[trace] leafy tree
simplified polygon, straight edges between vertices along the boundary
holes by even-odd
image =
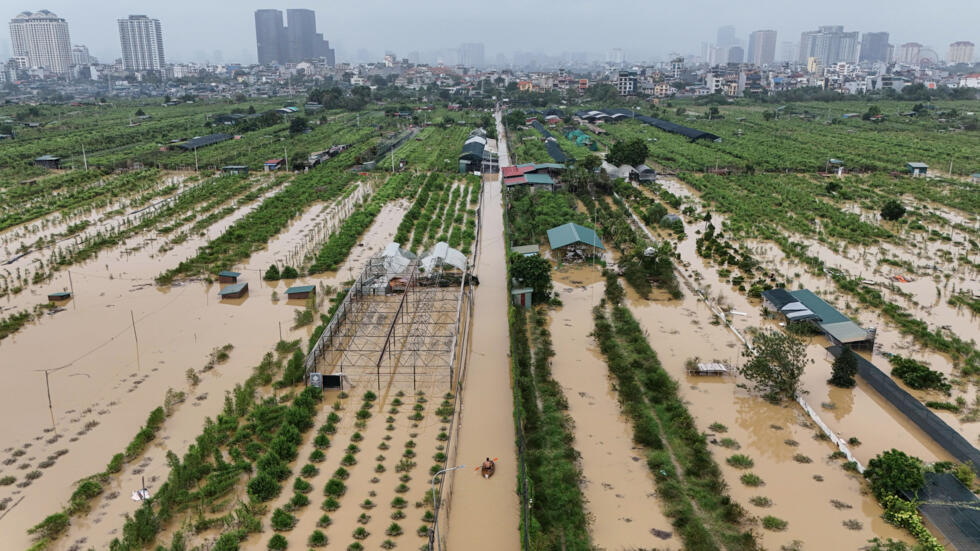
[[[511,262],[511,272],[514,278],[533,289],[533,303],[547,302],[550,298],[552,287],[551,274],[551,263],[546,259],[539,256],[532,256],[514,255]]]
[[[526,119],[526,115],[524,111],[520,110],[513,110],[504,115],[503,120],[505,126],[510,129],[515,129],[524,124]]]
[[[761,392],[769,400],[775,402],[795,398],[799,390],[800,381],[806,362],[805,342],[794,336],[776,331],[763,331],[754,336],[752,342],[755,352],[747,351],[743,354],[750,359],[743,367],[739,368],[739,373],[753,384],[754,390]]]
[[[271,519],[271,525],[274,531],[284,531],[291,530],[297,521],[296,517],[280,508],[276,508]]]
[[[139,108],[134,115],[139,117],[141,116],[145,116],[145,112],[141,109],[143,108]]]
[[[248,493],[254,499],[261,502],[269,501],[278,495],[280,491],[280,486],[274,477],[268,473],[260,470],[255,477],[250,480],[248,484]]]
[[[267,545],[267,549],[275,551],[281,551],[287,549],[288,543],[285,537],[280,534],[274,534],[270,539]]]
[[[884,205],[880,213],[883,219],[893,221],[900,219],[906,214],[906,209],[900,202],[894,199],[890,199]]]
[[[593,172],[601,166],[602,161],[600,157],[594,154],[590,154],[578,162],[578,166],[589,172]]]
[[[924,485],[923,464],[920,459],[896,449],[892,449],[880,454],[868,462],[864,477],[870,482],[872,491],[879,502],[887,496],[894,495],[901,497],[900,491],[915,493]]]
[[[826,193],[830,194],[834,194],[838,192],[842,189],[842,184],[835,180],[832,180],[826,184],[825,189]]]
[[[35,535],[40,539],[54,539],[58,537],[67,529],[70,524],[69,516],[65,513],[58,513],[47,516],[42,522],[27,530],[28,534]]]
[[[871,105],[867,111],[862,115],[862,120],[869,120],[873,117],[877,116],[881,114],[881,109],[876,105]]]
[[[273,263],[264,274],[263,279],[267,281],[275,281],[281,279],[281,275],[279,270],[277,266]]]
[[[153,541],[160,528],[159,520],[157,518],[149,501],[144,501],[142,506],[135,512],[132,518],[127,515],[123,528],[123,541],[131,545],[135,548],[141,547]]]
[[[645,141],[640,138],[637,138],[626,141],[621,141],[614,144],[610,149],[606,157],[610,163],[618,166],[625,164],[633,166],[644,163],[649,154],[649,150]]]
[[[300,116],[295,116],[290,122],[289,131],[290,135],[294,135],[304,133],[308,128],[309,122],[307,118]]]
[[[296,279],[299,275],[296,269],[292,267],[287,265],[282,270],[280,278],[283,279]]]
[[[256,110],[254,106],[252,105],[250,105],[247,111],[248,114],[255,114],[256,112]]]
[[[856,385],[855,377],[858,367],[858,360],[856,355],[849,346],[845,346],[840,356],[835,359],[832,365],[832,375],[828,382],[830,384],[842,388],[852,388]]]

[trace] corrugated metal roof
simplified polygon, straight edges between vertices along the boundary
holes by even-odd
[[[800,289],[802,290],[790,291],[790,294],[819,316],[823,324],[829,324],[850,321],[848,317],[841,313],[835,308],[824,301],[807,289]]]
[[[909,162],[908,161],[907,166],[913,168],[928,168],[928,165],[924,163],[920,162]]]
[[[218,273],[218,276],[225,277],[239,277],[240,273],[232,271],[227,270],[223,270]]]
[[[532,245],[515,246],[511,248],[512,252],[526,256],[531,255],[538,255],[540,250],[539,245],[531,244]]]
[[[847,321],[832,323],[819,323],[820,327],[827,333],[834,337],[838,342],[846,344],[857,342],[861,342],[868,339],[868,331],[862,328],[852,321],[848,320]]]
[[[605,250],[604,246],[595,231],[589,228],[573,223],[569,223],[564,225],[549,229],[547,232],[550,248],[557,249],[576,243],[580,243],[596,247],[600,249]]]
[[[303,293],[307,293],[312,292],[316,289],[314,285],[304,285],[300,286],[296,286],[290,287],[286,290],[286,294]]]
[[[444,265],[449,265],[465,272],[467,261],[465,255],[456,249],[449,247],[448,243],[444,242],[438,242],[429,253],[425,254],[420,260],[420,264],[427,271],[432,271],[434,267]]]
[[[247,285],[247,283],[238,283],[236,284],[230,285],[222,289],[219,293],[220,296],[223,296],[232,294],[236,294],[242,291]]]

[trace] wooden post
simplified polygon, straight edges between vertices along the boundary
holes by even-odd
[[[77,309],[77,301],[73,287],[72,279],[70,270],[68,270],[68,274],[72,299],[73,309]]]
[[[135,325],[135,319],[133,311],[131,309],[131,316],[132,326],[134,334],[134,339],[136,347],[136,355],[138,371],[139,372],[141,368],[140,363],[139,350],[138,337]]]

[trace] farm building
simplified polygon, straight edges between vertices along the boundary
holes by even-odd
[[[539,256],[540,246],[535,244],[527,245],[517,246],[511,247],[511,252],[525,256]]]
[[[56,169],[60,168],[60,158],[56,156],[49,155],[45,155],[35,159],[34,164],[41,167],[51,169]]]
[[[512,303],[516,306],[522,306],[526,308],[530,308],[533,300],[533,288],[522,286],[524,284],[516,279],[512,279],[512,290],[511,288]]]
[[[194,138],[178,145],[178,147],[186,151],[189,151],[219,143],[233,138],[233,135],[222,133],[217,133]]]
[[[487,142],[486,133],[483,129],[475,129],[470,134],[464,143],[459,159],[458,165],[460,173],[468,173],[472,172],[491,173],[497,172],[499,168],[498,160],[496,155],[486,149]]]
[[[517,186],[532,186],[532,190],[541,190],[554,191],[556,184],[552,177],[547,174],[528,173],[523,175],[504,179],[504,184],[508,189]]]
[[[810,291],[805,289],[788,292],[784,289],[774,289],[763,292],[764,307],[783,315],[787,323],[808,321],[815,324],[834,345],[848,345],[856,348],[860,347],[873,348],[876,333],[874,329],[863,329],[856,323]]]
[[[629,165],[625,164],[618,167],[604,160],[601,165],[601,170],[607,174],[612,179],[618,179],[629,180],[636,179],[638,173],[636,169]]]
[[[240,275],[240,273],[232,271],[225,270],[218,272],[218,279],[219,283],[237,283],[237,279]]]
[[[287,299],[306,299],[311,295],[315,295],[316,291],[316,287],[313,285],[304,285],[302,286],[297,286],[289,287],[286,291]]]
[[[247,165],[228,165],[221,168],[223,174],[238,175],[247,175],[249,170]]]
[[[72,297],[70,292],[54,292],[56,293],[51,293],[47,295],[47,300],[50,302],[64,301]]]
[[[603,244],[594,230],[574,223],[569,223],[549,229],[547,233],[550,248],[554,251],[562,251],[561,254],[576,253],[582,255],[605,250]]]
[[[275,171],[284,166],[284,159],[271,159],[264,162],[264,170],[267,172]]]
[[[225,287],[219,292],[219,296],[223,299],[228,298],[230,299],[241,298],[248,293],[248,282],[244,283],[238,283]]]
[[[909,173],[914,177],[923,176],[927,175],[928,167],[925,163],[919,162],[908,162],[906,166]]]
[[[636,173],[635,177],[638,182],[656,182],[657,172],[652,168],[645,164],[641,164],[634,167],[635,173]]]

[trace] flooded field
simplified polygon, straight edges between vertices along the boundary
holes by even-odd
[[[568,402],[568,412],[574,420],[575,449],[580,455],[587,512],[591,521],[589,529],[594,544],[602,549],[682,549],[679,539],[670,536],[665,540],[653,534],[674,532],[670,522],[662,513],[662,505],[656,497],[656,486],[645,459],[646,450],[633,444],[633,425],[623,414],[605,362],[592,337],[592,309],[603,296],[604,284],[596,281],[598,269],[585,266],[561,269],[554,274],[556,292],[564,305],[551,313],[550,331],[554,341],[556,355],[552,361],[552,376],[560,384]]]

